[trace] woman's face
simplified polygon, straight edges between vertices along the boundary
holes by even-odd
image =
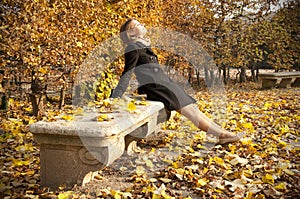
[[[147,33],[147,29],[138,21],[137,20],[133,20],[131,23],[133,24],[131,24],[133,28],[130,31],[129,29],[129,33],[130,35],[139,36],[143,36]]]

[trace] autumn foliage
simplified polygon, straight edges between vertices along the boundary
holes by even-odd
[[[299,145],[299,89],[262,91],[247,80],[257,81],[257,74],[261,68],[270,68],[276,70],[299,70],[299,33],[299,1],[290,1],[275,9],[279,4],[279,0],[250,1],[246,0],[229,1],[191,0],[147,0],[143,1],[135,0],[1,0],[0,5],[0,132],[1,154],[0,197],[33,198],[38,196],[46,198],[60,198],[99,197],[185,198],[173,190],[179,190],[183,187],[198,196],[213,198],[260,198],[297,197],[299,193]],[[83,64],[96,47],[118,34],[120,25],[129,17],[136,18],[148,27],[161,27],[180,32],[198,42],[213,59],[219,70],[218,76],[226,83],[231,83],[230,69],[238,69],[239,75],[234,82],[247,82],[240,85],[226,87],[228,100],[227,120],[218,121],[225,128],[234,132],[246,131],[248,138],[237,144],[214,148],[207,156],[197,157],[203,148],[203,132],[199,132],[188,125],[181,125],[177,116],[167,123],[165,129],[175,131],[160,142],[159,146],[168,148],[172,140],[186,138],[190,131],[194,132],[191,143],[184,142],[181,156],[150,178],[144,168],[150,167],[155,160],[145,159],[133,169],[134,173],[130,179],[136,185],[125,190],[103,189],[87,193],[78,189],[68,191],[63,189],[51,192],[39,187],[39,166],[38,149],[28,129],[28,125],[41,119],[50,120],[59,115],[61,110],[71,111],[70,104],[83,96],[100,101],[110,96],[110,90],[114,87],[123,67],[122,56],[110,61],[108,53],[115,53],[110,49],[100,53],[95,66],[104,71],[95,71],[101,76],[96,76],[94,71],[86,72],[82,79],[96,78],[96,83],[83,81],[78,88],[74,88],[76,77],[85,69]],[[199,75],[183,57],[157,49],[160,62],[178,71],[192,83],[200,84]],[[209,102],[210,98],[204,87],[197,96],[199,108],[206,114],[213,116],[213,105]],[[251,69],[252,77],[246,76],[246,69]],[[198,82],[191,79],[196,76]],[[145,141],[147,147],[152,144]],[[235,90],[231,87],[242,87]],[[105,172],[99,174],[105,177]],[[148,154],[155,151],[151,149]]]
[[[1,88],[6,95],[18,97],[28,97],[32,104],[34,115],[38,115],[44,99],[44,94],[56,92],[60,92],[60,105],[64,104],[66,91],[72,92],[75,76],[81,69],[82,63],[97,45],[118,33],[120,25],[129,17],[137,18],[148,27],[164,27],[184,33],[200,43],[216,63],[226,82],[230,79],[229,71],[232,67],[241,69],[240,81],[246,81],[245,70],[248,68],[252,69],[252,79],[257,80],[256,70],[263,67],[270,67],[276,69],[299,69],[299,22],[297,14],[299,10],[299,3],[292,1],[275,12],[271,12],[272,7],[278,4],[277,0],[256,2],[252,1],[221,1],[216,3],[208,0],[194,1],[170,1],[166,2],[157,0],[137,1],[91,1],[85,0],[81,1],[35,0],[37,1],[5,0],[0,4],[1,14],[1,51],[0,55],[1,73]],[[188,66],[179,62],[178,70],[183,73],[193,73],[185,76],[190,77],[196,73],[192,70],[183,70]],[[112,66],[114,73],[118,75],[122,69],[121,61]],[[167,61],[164,53],[160,62],[165,63],[170,60],[179,60],[175,57],[169,56]]]

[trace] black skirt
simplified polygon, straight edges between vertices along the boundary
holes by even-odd
[[[146,94],[147,96],[147,100],[158,101],[162,102],[169,111],[175,110],[179,110],[185,106],[196,102],[197,101],[190,96],[181,88],[177,85],[176,84],[172,85],[172,89],[170,89],[170,85],[167,87],[163,85],[152,84],[148,84],[143,86],[138,89],[139,94]]]

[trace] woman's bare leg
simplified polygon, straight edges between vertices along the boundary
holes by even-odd
[[[232,133],[225,130],[215,123],[198,109],[198,107],[194,104],[190,104],[177,111],[178,112],[189,119],[190,120],[200,129],[221,139],[224,138],[230,138],[235,137],[235,134]]]

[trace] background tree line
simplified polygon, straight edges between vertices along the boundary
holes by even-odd
[[[114,35],[118,34],[120,25],[129,17],[133,17],[146,24],[147,27],[165,27],[183,33],[200,42],[203,47],[214,60],[219,68],[219,74],[226,84],[230,80],[229,73],[230,68],[237,68],[240,72],[238,81],[247,81],[245,70],[251,68],[253,81],[257,81],[257,75],[260,68],[272,68],[276,70],[299,70],[299,46],[300,35],[299,26],[300,22],[298,1],[288,1],[275,10],[274,6],[279,5],[279,0],[264,0],[259,2],[250,0],[239,0],[233,1],[221,0],[217,1],[203,0],[147,0],[143,1],[133,0],[120,1],[116,0],[105,1],[98,0],[4,0],[0,4],[0,90],[2,94],[1,105],[4,109],[9,97],[28,100],[32,103],[33,115],[38,115],[45,97],[52,92],[60,92],[59,107],[62,108],[65,102],[66,91],[70,90],[74,84],[74,80],[79,70],[83,70],[82,63],[97,45]],[[107,97],[113,84],[113,80],[121,73],[123,65],[122,58],[111,60],[112,64],[105,66],[106,70],[102,74],[103,79],[110,79],[98,85],[98,89],[101,94],[99,98]],[[180,57],[166,52],[159,52],[162,63],[170,64],[185,76],[190,77],[198,73]],[[98,59],[106,60],[97,64],[107,63],[108,56],[104,53]],[[82,86],[78,92],[72,93],[71,99],[82,93]],[[92,85],[85,85],[87,90],[92,89]]]

